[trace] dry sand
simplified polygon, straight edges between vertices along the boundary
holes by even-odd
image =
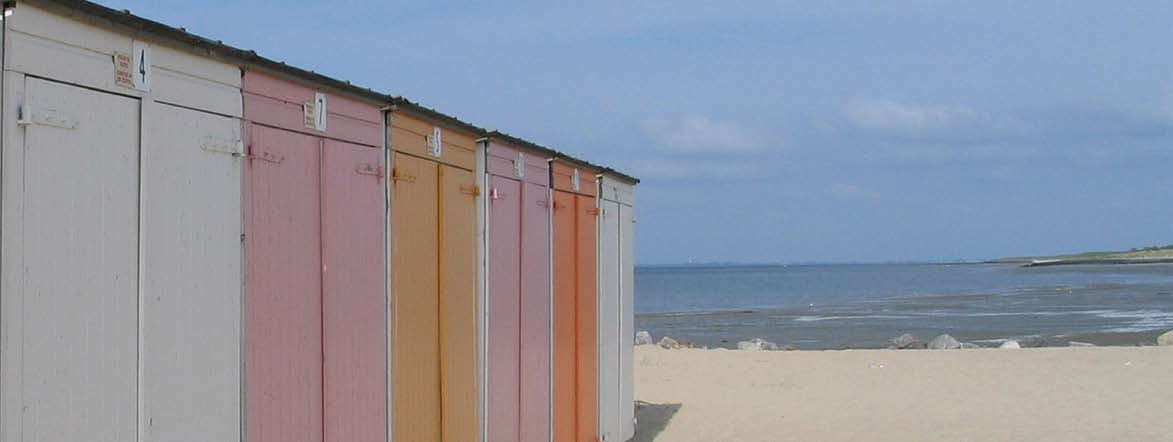
[[[723,350],[665,350],[652,346],[639,346],[635,353],[636,399],[647,403],[637,411],[637,441],[703,442],[782,441],[1173,441],[1173,347],[1131,347],[899,351],[889,350],[750,352]]]

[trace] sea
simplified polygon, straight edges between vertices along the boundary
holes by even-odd
[[[737,348],[737,342],[757,338],[801,349],[839,349],[886,348],[892,338],[908,332],[925,341],[944,333],[963,341],[992,348],[1011,338],[1026,346],[1069,346],[1071,342],[1121,346],[1152,345],[1159,334],[1173,329],[1173,265],[1084,265],[1026,268],[1014,264],[851,264],[638,266],[635,272],[635,329],[649,331],[657,341],[665,335],[682,342],[709,347]]]

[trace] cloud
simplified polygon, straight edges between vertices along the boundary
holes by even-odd
[[[657,150],[667,153],[694,154],[739,152],[744,153],[761,151],[763,145],[748,131],[735,124],[717,121],[701,115],[689,115],[674,121],[655,120],[645,122],[644,129],[652,140]]]
[[[844,114],[848,120],[859,127],[871,129],[900,130],[918,130],[939,128],[973,116],[973,111],[968,109],[934,105],[915,105],[884,99],[857,98],[850,101],[844,106]]]

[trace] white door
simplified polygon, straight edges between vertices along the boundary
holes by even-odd
[[[20,385],[23,412],[20,416],[23,441],[127,441],[136,439],[138,322],[137,269],[138,237],[139,106],[138,100],[31,78],[26,80],[25,134],[24,155],[24,188],[17,196],[23,203],[22,263],[4,263],[23,267],[21,292],[7,295],[21,297],[20,322],[23,348]]]
[[[613,201],[601,200],[602,214],[599,229],[599,363],[599,393],[601,434],[605,441],[612,442],[619,440],[621,430],[619,408],[620,370],[619,341],[620,334],[619,301],[619,233],[619,205]]]
[[[242,204],[241,122],[236,119],[163,104],[144,103],[142,186],[143,290],[142,359],[143,441],[227,441],[240,439],[240,362],[242,274],[241,267]]]
[[[619,204],[619,271],[620,281],[619,302],[620,338],[619,342],[620,366],[619,421],[621,432],[620,440],[625,441],[635,437],[634,412],[634,316],[634,241],[635,219],[632,207]]]

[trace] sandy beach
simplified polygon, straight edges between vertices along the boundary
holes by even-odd
[[[637,441],[703,442],[786,441],[1173,441],[1173,347],[1122,347],[896,351],[882,350],[759,352],[724,350],[666,350],[653,346],[639,346],[635,353],[636,399],[645,403],[637,412]]]

